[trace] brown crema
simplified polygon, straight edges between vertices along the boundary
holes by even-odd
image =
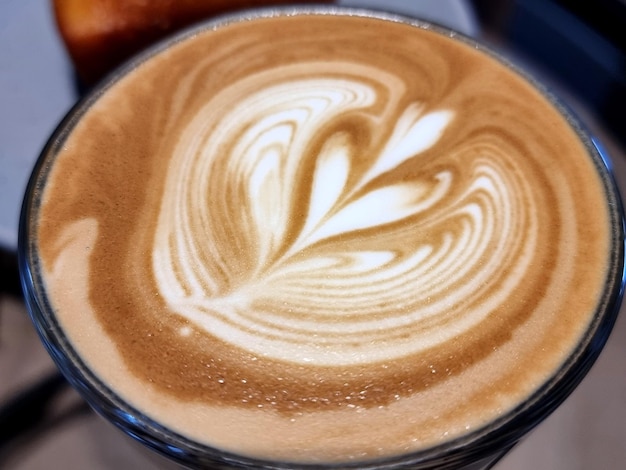
[[[603,184],[581,140],[551,103],[519,76],[485,53],[435,31],[377,19],[323,15],[298,15],[232,23],[182,40],[141,65],[108,88],[79,120],[56,157],[43,194],[37,240],[48,292],[68,338],[95,374],[138,409],[195,440],[247,455],[309,462],[372,458],[414,451],[467,433],[513,409],[552,376],[575,348],[593,316],[607,276],[610,231]],[[315,227],[329,226],[324,237],[308,227],[317,193],[322,201],[335,186],[340,189]],[[359,219],[358,203],[368,201],[396,201],[372,223]],[[322,161],[350,165],[343,180],[332,170],[324,181]],[[285,105],[294,90],[302,94],[303,120]],[[402,154],[414,131],[432,137]],[[388,169],[373,171],[381,154],[398,161]],[[276,145],[266,140],[280,123]],[[221,301],[207,306],[201,302],[212,296]],[[167,262],[192,253],[196,259]],[[332,108],[332,117],[317,119]]]

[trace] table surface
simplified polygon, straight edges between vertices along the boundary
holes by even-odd
[[[17,246],[17,227],[22,195],[32,167],[49,134],[78,97],[74,84],[72,69],[57,35],[48,0],[3,0],[0,4],[0,248],[12,252]],[[626,349],[626,314],[622,313],[602,355],[583,383],[564,404],[497,465],[497,470],[519,470],[533,468],[559,470],[610,470],[623,468],[626,461]],[[48,427],[29,434],[15,444],[9,453],[0,453],[0,468],[31,470],[54,468],[97,470],[147,468],[172,469],[176,467],[138,445],[88,410],[74,391],[68,390],[55,404]],[[41,345],[28,318],[23,302],[0,291],[0,403],[27,385],[35,382],[54,370],[54,366]],[[339,4],[378,7],[414,15],[440,23],[470,35],[479,36],[480,32],[469,4],[461,0],[347,0]],[[603,142],[612,156],[619,185],[626,195],[626,156],[623,150],[599,125],[595,116],[577,102],[576,97],[563,94],[564,99]]]

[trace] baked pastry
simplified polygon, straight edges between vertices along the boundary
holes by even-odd
[[[181,28],[211,16],[244,8],[275,5],[292,3],[291,0],[53,0],[54,11],[59,31],[74,64],[81,83],[86,86],[91,85],[116,66],[135,53],[157,40]],[[298,0],[298,3],[314,2],[322,3],[318,0]]]

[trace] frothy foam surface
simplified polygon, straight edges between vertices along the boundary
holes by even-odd
[[[543,383],[567,357],[589,324],[605,281],[609,239],[606,197],[596,170],[574,132],[544,98],[513,73],[479,51],[433,32],[401,24],[357,17],[295,16],[231,24],[180,43],[115,84],[85,115],[64,144],[50,175],[39,219],[38,241],[49,293],[72,343],[101,378],[137,407],[192,438],[247,455],[308,461],[363,459],[408,452],[464,434],[510,410]]]

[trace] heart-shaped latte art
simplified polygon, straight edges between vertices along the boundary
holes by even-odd
[[[522,278],[535,246],[537,226],[524,180],[502,167],[502,157],[490,158],[493,147],[454,156],[437,153],[437,144],[456,118],[456,111],[404,100],[402,83],[376,69],[347,63],[342,77],[332,76],[343,64],[307,63],[311,77],[303,77],[302,66],[287,66],[250,76],[221,91],[192,118],[171,160],[154,241],[153,268],[159,291],[171,310],[223,341],[267,358],[317,365],[355,365],[394,359],[438,345],[474,327],[509,297]],[[519,257],[515,270],[502,270],[502,258]],[[377,131],[376,122],[395,122],[391,132]],[[517,227],[521,220],[526,228],[522,233]]]

